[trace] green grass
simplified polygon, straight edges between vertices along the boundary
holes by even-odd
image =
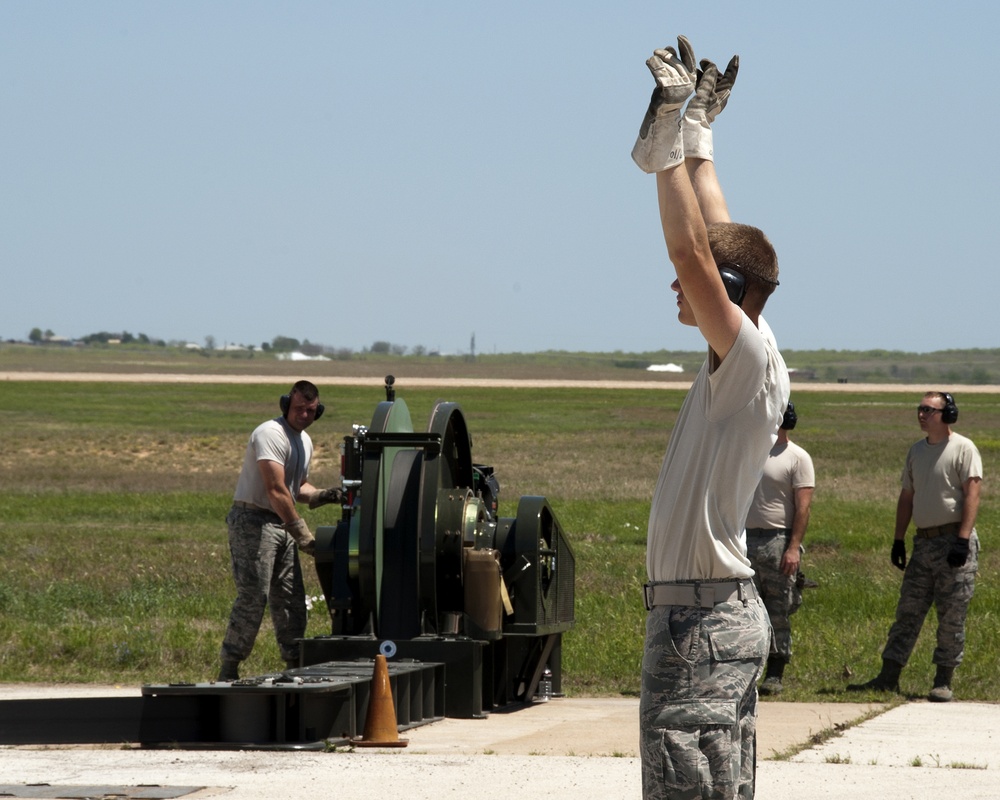
[[[688,379],[704,360],[704,350],[680,351],[663,350],[637,353],[607,353],[552,351],[524,353],[479,353],[473,358],[466,354],[437,356],[392,354],[336,349],[326,352],[330,361],[291,362],[276,360],[275,354],[258,351],[191,350],[177,346],[160,346],[135,342],[124,345],[91,344],[84,347],[43,344],[0,342],[0,371],[133,373],[156,372],[179,374],[210,372],[214,374],[286,376],[292,368],[299,377],[321,378],[327,375],[349,375],[379,378],[388,373],[429,377],[493,377],[516,374],[522,377],[673,381],[683,376],[670,373],[647,373],[647,365],[672,363],[684,366]],[[946,385],[1000,385],[1000,349],[954,349],[923,353],[881,350],[855,351],[831,350],[797,350],[782,348],[788,368],[797,370],[800,378],[828,382]]]
[[[0,381],[0,560],[0,681],[164,682],[206,679],[213,675],[233,593],[224,521],[247,437],[252,427],[277,411],[277,397],[291,381],[280,376],[249,384],[38,382]],[[404,377],[396,384],[418,430],[424,427],[436,399],[456,400],[466,413],[476,461],[494,466],[501,484],[500,514],[511,517],[521,494],[546,495],[574,547],[577,564],[576,625],[563,639],[563,688],[572,695],[637,694],[644,624],[640,587],[645,577],[645,535],[650,496],[683,392],[671,390],[547,389],[407,389]],[[819,479],[803,568],[821,587],[807,590],[803,606],[793,619],[794,652],[781,700],[869,700],[843,694],[847,671],[862,681],[874,674],[897,599],[900,575],[888,557],[900,470],[907,447],[919,437],[914,410],[921,391],[867,394],[799,391],[795,396],[800,422],[792,437],[813,454]],[[960,395],[960,430],[979,443],[986,472],[979,529],[984,548],[969,622],[966,660],[956,673],[955,692],[961,700],[1000,701],[998,622],[1000,561],[993,544],[999,516],[992,482],[1000,460],[1000,405],[996,394]],[[328,414],[310,430],[317,447],[313,476],[319,486],[339,480],[339,443],[353,423],[367,424],[384,393],[374,386],[323,388]],[[904,692],[923,697],[932,683],[933,611],[902,682]],[[267,620],[246,671],[265,672],[280,663]],[[328,507],[305,513],[313,527],[334,523],[336,512]],[[328,632],[323,609],[311,613],[308,636]],[[307,592],[321,593],[315,575],[307,569]]]

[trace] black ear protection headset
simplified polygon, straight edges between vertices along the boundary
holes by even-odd
[[[279,406],[283,416],[287,419],[287,416],[290,409],[291,395],[290,393],[281,396],[279,400]],[[321,402],[317,407],[314,420],[319,420],[325,410],[325,407]]]
[[[740,307],[747,294],[747,279],[739,270],[741,265],[731,262],[723,262],[717,266],[730,301]],[[780,285],[779,281],[766,278],[755,274],[756,277],[765,282],[776,286]]]
[[[951,424],[956,422],[958,418],[958,408],[952,395],[947,392],[941,392],[945,404],[942,410],[941,419],[944,424]]]
[[[797,423],[797,416],[794,405],[791,401],[789,401],[781,423],[780,428],[786,430],[790,430],[794,429]]]
[[[745,276],[733,268],[735,265],[728,262],[723,262],[718,268],[730,301],[740,307],[747,293],[747,284]]]

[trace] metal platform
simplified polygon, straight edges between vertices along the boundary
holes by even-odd
[[[369,704],[373,660],[363,660],[322,663],[277,674],[225,683],[182,685],[149,685],[143,687],[144,711],[138,741],[146,746],[198,746],[246,748],[319,749],[349,743],[363,732]],[[400,660],[387,665],[399,730],[406,730],[444,717],[444,665]]]
[[[147,747],[177,747],[187,749],[320,749],[347,744],[361,736],[368,711],[374,660],[361,659],[352,661],[330,662],[226,683],[214,682],[143,686],[140,698],[81,698],[3,701],[0,705],[0,744],[63,744],[135,742]],[[405,730],[444,718],[445,664],[397,660],[387,664],[398,730]]]
[[[391,646],[399,659],[413,659],[420,663],[439,663],[445,666],[444,716],[451,718],[483,718],[498,708],[531,703],[537,692],[544,668],[550,665],[549,692],[561,695],[561,634],[553,633],[542,636],[507,636],[497,641],[486,641],[463,636],[443,637],[427,636],[393,642]],[[374,658],[386,644],[370,637],[322,636],[299,640],[301,661],[305,664]]]

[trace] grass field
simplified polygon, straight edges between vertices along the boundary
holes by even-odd
[[[332,360],[288,362],[259,351],[196,350],[135,344],[76,347],[0,342],[0,372],[97,372],[115,374],[151,372],[155,373],[286,376],[293,370],[297,376],[321,381],[325,376],[351,376],[378,379],[388,373],[400,376],[481,378],[566,379],[634,382],[691,380],[704,358],[704,351],[663,350],[643,353],[600,353],[553,351],[530,353],[479,353],[474,359],[462,354],[437,356],[395,355],[358,352],[331,356]],[[887,351],[792,350],[783,343],[782,353],[790,370],[797,370],[800,378],[830,383],[953,385],[996,386],[1000,392],[1000,349],[943,350],[930,353]],[[683,374],[646,371],[649,365],[671,363],[683,367]]]
[[[212,678],[232,596],[224,522],[247,436],[256,424],[277,412],[277,398],[290,381],[279,375],[252,384],[0,381],[0,419],[4,436],[0,464],[0,681],[112,682],[126,684]],[[638,691],[644,617],[640,588],[644,580],[645,527],[653,484],[683,392],[670,390],[610,389],[407,389],[403,380],[398,387],[420,429],[437,399],[459,402],[469,423],[475,460],[495,466],[501,485],[500,514],[511,516],[521,494],[546,495],[573,544],[577,562],[576,625],[564,638],[564,687],[570,694],[633,694]],[[810,590],[793,622],[795,651],[782,700],[857,700],[842,691],[847,672],[862,680],[874,674],[897,599],[900,575],[888,559],[899,474],[907,447],[920,436],[913,410],[923,390],[867,393],[859,385],[856,392],[795,392],[800,422],[792,438],[813,453],[818,483],[803,568],[821,586]],[[979,444],[987,477],[978,527],[983,546],[978,584],[970,615],[966,661],[956,673],[955,690],[960,699],[1000,700],[998,625],[1000,560],[994,545],[998,516],[993,478],[1000,460],[1000,407],[997,393],[958,394],[962,417],[956,428]],[[339,480],[338,445],[353,423],[367,424],[383,393],[378,388],[339,387],[323,392],[328,414],[310,430],[317,448],[312,475],[319,486]],[[934,612],[902,681],[904,691],[921,697],[931,685]],[[267,621],[246,670],[250,675],[277,667],[279,657]],[[329,632],[325,610],[312,611],[308,636]],[[335,523],[335,510],[305,511],[312,527]],[[319,595],[318,581],[307,568],[307,592]]]

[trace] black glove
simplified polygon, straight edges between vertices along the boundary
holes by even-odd
[[[891,558],[892,564],[901,570],[905,570],[906,564],[906,549],[904,540],[894,540],[891,552]]]
[[[946,558],[949,565],[954,568],[960,567],[966,564],[969,552],[969,539],[956,538]]]
[[[313,509],[329,503],[343,504],[343,493],[341,489],[335,487],[314,492],[310,498],[308,504],[309,508]]]

